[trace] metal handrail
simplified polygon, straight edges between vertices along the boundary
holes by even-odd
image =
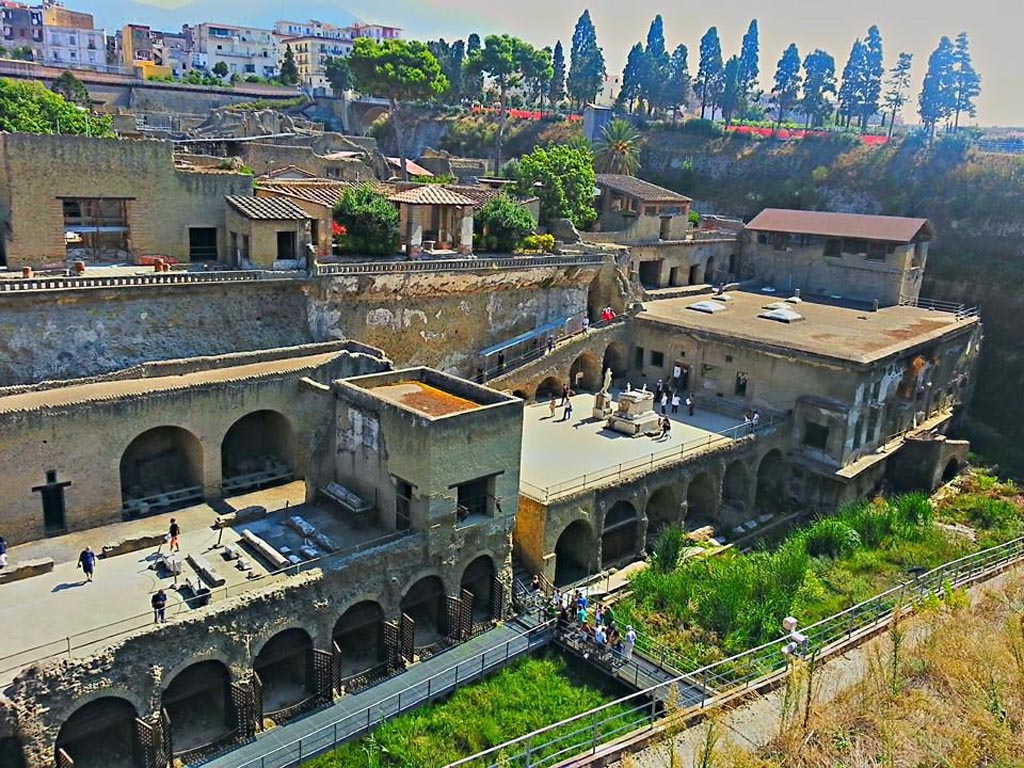
[[[312,273],[317,276],[360,274],[378,274],[404,272],[469,271],[485,269],[525,269],[543,267],[568,267],[591,266],[603,264],[605,259],[604,255],[584,255],[580,256],[533,256],[448,259],[441,260],[425,259],[406,261],[390,261],[316,264]]]
[[[919,308],[934,311],[953,313],[958,321],[979,316],[981,312],[977,306],[969,306],[963,303],[918,297],[916,298],[901,298],[898,305]]]
[[[20,278],[6,280],[0,279],[0,293],[15,293],[60,290],[73,290],[115,287],[126,287],[235,282],[248,282],[264,280],[294,280],[296,276],[286,273],[270,273],[253,270],[217,270],[209,272],[178,272],[143,274],[116,276],[85,276],[81,277],[67,276]]]
[[[341,743],[369,732],[391,717],[456,689],[463,683],[480,678],[490,670],[504,666],[508,661],[535,648],[530,641],[534,636],[551,634],[556,623],[552,620],[527,630],[474,656],[408,686],[373,705],[341,718],[303,737],[287,743],[243,764],[240,768],[290,768],[316,755],[334,748]],[[525,638],[527,642],[523,648],[510,654],[512,644]],[[339,734],[339,727],[351,729]],[[454,680],[444,681],[454,673]]]
[[[642,697],[667,696],[672,687],[692,681],[703,681],[702,688],[709,689],[707,682],[713,675],[733,681],[729,689],[716,691],[709,697],[704,697],[696,707],[704,709],[745,690],[760,686],[782,672],[786,663],[780,649],[790,638],[783,637],[720,661],[683,673],[671,680],[629,695],[449,764],[446,768],[455,768],[471,764],[496,768],[498,755],[506,764],[530,768],[547,765],[546,751],[557,748],[567,737],[555,734],[585,723],[592,733],[599,733],[598,725],[613,719],[606,715],[613,708],[633,704]],[[913,604],[926,596],[940,594],[948,587],[960,587],[983,579],[1024,559],[1024,536],[949,562],[801,630],[819,657],[833,654],[861,640],[864,635],[911,609]],[[632,730],[652,725],[657,713],[648,714],[643,706],[644,715],[635,719]],[[592,738],[586,748],[573,747],[573,755],[596,749],[607,741]]]
[[[743,437],[763,433],[785,421],[788,416],[771,414],[755,428],[750,423],[737,425],[719,433],[711,433],[707,437],[687,441],[676,447],[652,453],[642,457],[614,465],[610,465],[552,485],[541,487],[521,479],[520,484],[521,493],[538,501],[546,502],[555,497],[584,490],[598,484],[620,479],[628,475],[649,471],[654,467],[682,459],[686,454],[709,448],[724,443],[731,443]]]
[[[129,633],[153,626],[153,611],[146,611],[120,620],[81,631],[62,638],[9,654],[0,658],[0,675],[23,669],[30,665],[58,658],[71,658],[74,650],[113,640]],[[393,532],[381,537],[316,558],[262,574],[242,583],[217,587],[211,590],[210,599],[218,595],[224,598],[251,591],[260,582],[265,583],[274,577],[292,575],[339,561],[363,552],[393,543],[417,533],[411,530]],[[182,613],[186,610],[188,600],[184,599],[176,607],[175,614]],[[98,632],[108,633],[94,639],[86,639]],[[32,654],[23,660],[19,658],[27,654]],[[9,663],[15,659],[19,659],[16,664]],[[114,627],[122,627],[110,632]]]

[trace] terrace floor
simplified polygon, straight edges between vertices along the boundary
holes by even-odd
[[[174,587],[188,576],[195,582],[201,581],[193,568],[186,563],[178,579],[151,569],[158,552],[154,547],[98,560],[93,583],[87,583],[77,565],[78,554],[87,544],[98,554],[104,545],[142,535],[163,534],[173,516],[181,527],[181,555],[202,554],[226,581],[224,586],[212,589],[212,603],[240,592],[265,586],[271,580],[288,576],[267,576],[271,565],[243,546],[243,557],[253,566],[251,572],[242,572],[216,550],[217,544],[236,544],[247,527],[277,549],[287,544],[297,555],[304,538],[282,522],[297,513],[342,550],[383,537],[387,532],[375,527],[355,529],[338,512],[320,505],[304,504],[305,482],[297,481],[273,488],[237,496],[217,504],[221,512],[204,503],[166,514],[67,534],[10,548],[8,565],[48,556],[56,561],[52,572],[0,586],[0,682],[11,680],[22,667],[43,659],[69,656],[82,657],[109,643],[111,638],[152,624],[150,596],[162,587],[168,596],[167,619],[191,610]],[[219,531],[211,527],[218,515],[226,511],[224,503],[235,510],[258,504],[269,510],[267,517]],[[247,573],[265,577],[252,580]],[[158,551],[166,553],[166,544]]]
[[[605,419],[595,420],[591,415],[595,398],[593,394],[580,394],[573,397],[573,417],[567,422],[561,421],[564,408],[558,406],[553,419],[545,402],[527,406],[524,411],[524,430],[520,482],[524,492],[548,491],[549,496],[581,486],[585,475],[587,485],[617,476],[619,472],[639,471],[645,460],[658,463],[691,448],[696,450],[709,443],[732,439],[730,431],[742,424],[740,420],[698,408],[692,417],[687,415],[685,405],[681,405],[677,414],[668,413],[673,425],[668,439],[656,439],[645,436],[632,437],[605,428]],[[612,395],[617,398],[619,393],[613,390]]]

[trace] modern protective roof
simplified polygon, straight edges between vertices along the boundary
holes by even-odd
[[[334,207],[346,187],[350,186],[342,182],[313,179],[306,181],[300,181],[261,183],[257,189],[258,193],[268,193],[274,195],[288,197],[324,206],[330,208]]]
[[[931,239],[935,234],[927,219],[874,215],[767,208],[746,225],[747,230],[757,231],[878,240],[890,242],[910,243],[921,235],[923,239]]]
[[[244,217],[251,220],[268,220],[275,221],[308,219],[310,217],[304,211],[292,202],[281,198],[267,197],[233,196],[226,196],[226,201],[239,213]]]
[[[596,174],[596,182],[598,186],[647,202],[692,202],[690,198],[673,191],[632,176],[617,174]]]
[[[390,196],[389,201],[411,205],[474,206],[474,201],[468,197],[441,186],[430,184],[426,184],[408,189]]]

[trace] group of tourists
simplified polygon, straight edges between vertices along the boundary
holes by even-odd
[[[761,416],[759,411],[756,409],[752,411],[746,411],[744,415],[744,424],[749,430],[751,434],[756,432],[761,420]]]
[[[609,306],[602,309],[600,315],[600,319],[602,322],[609,321],[615,319],[616,315],[615,311]]]
[[[555,590],[548,607],[549,617],[557,619],[557,631],[563,639],[582,648],[586,659],[591,648],[600,660],[613,660],[627,661],[631,659],[637,636],[631,624],[626,626],[625,633],[621,633],[616,623],[613,609],[609,606],[597,605],[591,618],[588,596],[579,590],[574,591],[571,595]]]
[[[687,393],[684,399],[677,388],[671,388],[660,379],[656,382],[655,391],[655,403],[660,406],[662,417],[667,416],[669,407],[671,407],[671,414],[677,414],[681,404],[685,403],[687,410],[689,416],[694,416],[695,404],[692,394]]]

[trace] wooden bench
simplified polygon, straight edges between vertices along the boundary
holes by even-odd
[[[329,500],[337,504],[346,512],[354,518],[354,522],[358,524],[366,523],[372,520],[375,507],[339,483],[333,481],[325,488],[320,489],[321,494]]]
[[[202,555],[192,554],[188,554],[187,560],[192,566],[203,580],[211,586],[216,587],[222,586],[226,581],[206,559]]]

